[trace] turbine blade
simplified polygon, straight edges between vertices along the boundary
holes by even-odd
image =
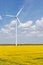
[[[25,7],[22,7],[18,12],[16,16],[18,16],[23,9]]]
[[[21,25],[21,23],[18,17],[17,16],[17,20]]]
[[[15,17],[12,15],[5,15],[9,17]]]

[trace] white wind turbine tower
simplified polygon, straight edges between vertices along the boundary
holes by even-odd
[[[17,23],[18,21],[20,25],[21,23],[18,17],[21,12],[22,11],[24,7],[22,7],[18,12],[16,15],[17,16],[9,15],[5,15],[7,16],[16,18],[16,47],[17,45]]]

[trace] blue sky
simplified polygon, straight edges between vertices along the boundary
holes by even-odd
[[[40,43],[40,44],[43,43],[43,0],[0,0],[0,42],[2,44],[2,43],[15,43],[15,39],[16,39],[16,28],[15,28],[16,21],[14,17],[10,17],[10,16],[16,16],[17,12],[24,6],[23,10],[21,11],[21,13],[18,15],[18,17],[21,23],[20,25],[18,21],[18,43],[29,43],[30,45],[31,43],[36,43],[37,44],[37,43]],[[9,15],[10,15],[10,16]]]

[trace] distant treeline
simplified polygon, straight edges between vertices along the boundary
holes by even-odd
[[[43,45],[43,44],[17,44],[17,46],[21,46],[28,45]],[[13,45],[11,46],[16,46],[16,44],[0,44],[0,46],[10,46]]]

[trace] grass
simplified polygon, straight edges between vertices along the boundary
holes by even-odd
[[[19,46],[9,45],[0,45],[0,65],[43,65],[43,45],[23,45]]]

